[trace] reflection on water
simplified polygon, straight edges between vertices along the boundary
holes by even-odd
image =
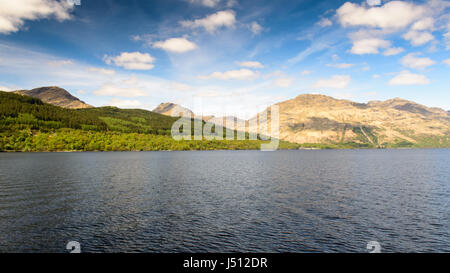
[[[65,252],[68,241],[80,241],[83,252],[365,252],[368,241],[379,241],[383,252],[450,252],[450,150],[333,150],[329,151],[281,151],[268,153],[251,151],[104,153],[46,153],[0,154],[0,252]]]

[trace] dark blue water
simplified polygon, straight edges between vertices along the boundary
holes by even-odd
[[[450,252],[450,150],[442,150],[352,150],[263,152],[248,151],[106,153],[42,153],[0,154],[0,252],[67,252],[66,245],[69,241],[79,241],[83,252],[367,252],[366,246],[369,241],[379,241],[383,252]]]

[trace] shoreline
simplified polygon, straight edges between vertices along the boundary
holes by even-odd
[[[104,151],[100,150],[94,151],[0,151],[0,153],[117,153],[132,152],[136,153],[143,152],[188,152],[197,151],[201,152],[222,151],[262,151],[259,149],[215,149],[211,150],[147,150],[139,151],[141,150],[127,151]],[[450,149],[450,147],[412,147],[410,148],[327,148],[323,149],[317,148],[310,148],[288,149],[279,149],[275,151],[313,151],[336,150],[422,150],[445,149]]]

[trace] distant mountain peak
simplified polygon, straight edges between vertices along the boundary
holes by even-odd
[[[14,93],[33,97],[41,99],[43,102],[57,106],[70,109],[74,109],[93,108],[93,106],[87,104],[76,97],[72,95],[66,90],[62,88],[55,86],[49,86],[47,87],[43,87],[37,88],[30,90],[22,90],[14,91]]]
[[[153,112],[161,114],[168,116],[177,117],[184,115],[182,116],[189,116],[193,117],[194,113],[190,110],[177,104],[169,102],[165,102],[167,103],[162,103],[158,105],[154,110],[153,108]]]
[[[298,102],[310,104],[308,103],[333,103],[341,101],[342,102],[351,102],[347,100],[342,100],[334,98],[330,96],[319,94],[303,94],[299,95],[295,98],[293,100]]]
[[[219,124],[226,127],[228,125],[233,127],[239,122],[245,122],[245,121],[233,116],[217,117],[213,115],[209,115],[203,116],[197,115],[189,109],[174,103],[169,102],[165,102],[158,105],[153,111],[153,112],[173,117],[179,117],[183,114],[185,116],[189,116],[193,118],[200,119],[210,123]]]

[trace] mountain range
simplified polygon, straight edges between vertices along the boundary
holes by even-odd
[[[358,103],[347,100],[341,100],[322,95],[311,95],[305,94],[290,100],[278,103],[280,116],[280,139],[297,143],[365,143],[371,146],[384,147],[394,144],[409,146],[417,145],[422,146],[433,146],[448,145],[450,138],[450,116],[448,112],[438,108],[432,108],[421,105],[414,102],[398,98],[382,101],[373,101],[366,103]],[[270,109],[266,109],[269,122],[270,120]]]
[[[385,147],[395,144],[399,146],[445,146],[450,140],[450,112],[437,108],[432,108],[399,98],[382,101],[373,101],[366,103],[358,103],[347,100],[336,99],[328,96],[322,95],[302,94],[293,99],[275,104],[279,107],[279,138],[285,141],[302,144],[336,144],[351,143],[358,147],[368,146]],[[270,107],[246,122],[246,132],[260,132],[263,127],[270,135],[271,111]],[[208,122],[216,123],[221,119],[226,127],[236,117],[208,117]],[[170,109],[181,109],[185,112],[192,113],[190,110],[175,104],[170,104]],[[152,111],[163,114],[158,107]],[[254,121],[259,119],[259,125]]]
[[[373,101],[366,103],[359,103],[330,97],[322,95],[304,94],[292,99],[274,104],[279,107],[279,139],[293,143],[307,144],[311,146],[326,145],[334,148],[344,144],[349,147],[450,147],[450,112],[437,108],[432,108],[410,101],[398,98],[385,101]],[[66,108],[75,109],[91,108],[93,107],[81,101],[65,90],[58,87],[44,87],[26,91],[15,91],[20,94],[38,98],[47,103]],[[197,115],[190,110],[182,106],[169,102],[161,104],[152,111],[166,116],[176,117],[184,113],[211,123],[223,123],[226,128],[231,120],[238,121],[236,117],[216,117],[212,116],[202,117]],[[253,126],[255,119],[259,119],[261,124],[270,124],[271,118],[271,111],[270,107],[246,122],[245,132],[258,132],[258,127]]]
[[[244,134],[246,138],[229,140],[202,138],[195,141],[173,139],[172,129],[180,119],[141,109],[122,109],[110,106],[76,109],[68,109],[43,102],[41,99],[12,92],[0,91],[0,152],[37,152],[80,151],[159,151],[188,150],[255,150],[259,149],[268,142],[259,137],[250,139],[248,134]],[[238,132],[228,129],[219,129],[212,124],[201,120],[201,131],[208,129],[221,138],[238,135]],[[300,145],[283,141],[279,141],[278,149],[297,149]],[[187,137],[197,136],[194,129]],[[198,128],[198,122],[191,124]],[[187,121],[183,119],[183,129]]]
[[[177,104],[171,103],[162,103],[152,110],[153,112],[168,116],[175,117],[185,116],[186,117],[191,117],[201,119],[207,122],[218,124],[222,123],[223,124],[231,124],[234,120],[234,123],[244,121],[238,118],[233,116],[221,117],[216,117],[212,115],[202,116],[204,115],[197,115],[189,109]]]

